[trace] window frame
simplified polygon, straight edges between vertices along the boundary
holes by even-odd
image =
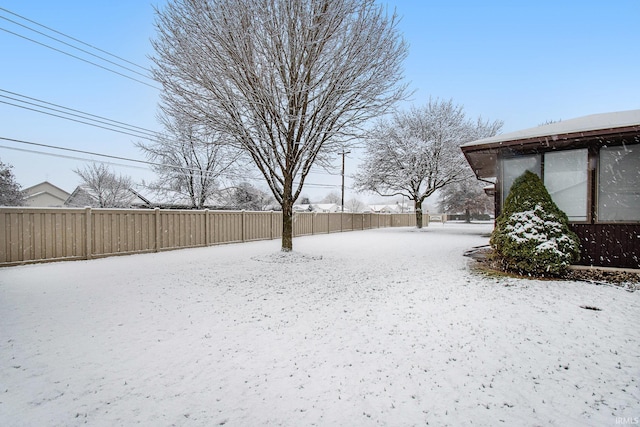
[[[591,178],[591,161],[590,150],[586,147],[574,147],[567,149],[546,151],[542,153],[541,178],[548,191],[546,180],[547,154],[567,153],[573,151],[584,151],[586,157],[585,181],[585,194],[584,219],[573,219],[569,218],[569,222],[573,224],[583,224],[591,222],[592,214],[592,206],[591,191],[590,191],[592,183]],[[558,203],[554,200],[556,204]]]
[[[505,192],[505,180],[504,176],[505,170],[505,161],[514,160],[516,159],[521,160],[527,157],[537,157],[539,169],[539,171],[532,171],[542,178],[543,164],[543,160],[542,153],[514,153],[507,156],[502,156],[500,163],[500,205],[501,211],[509,192],[510,188]],[[514,178],[514,180],[517,179],[519,175]],[[511,184],[513,186],[513,180]]]
[[[598,147],[596,157],[597,161],[597,165],[594,172],[593,187],[593,193],[594,201],[592,205],[594,213],[594,224],[640,224],[640,216],[638,219],[600,220],[600,213],[601,181],[601,173],[603,169],[602,154],[602,149],[618,149],[622,147],[629,146],[633,147],[640,155],[640,144],[629,144],[620,143],[616,144],[609,144]]]

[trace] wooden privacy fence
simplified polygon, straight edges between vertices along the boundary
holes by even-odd
[[[47,208],[0,208],[0,266],[4,266],[35,262],[84,259],[124,254],[144,253],[221,244],[280,238],[282,234],[282,220],[280,212],[137,209]],[[415,225],[415,216],[411,214],[337,213],[305,213],[294,213],[294,236]]]

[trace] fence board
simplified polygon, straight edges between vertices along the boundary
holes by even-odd
[[[241,212],[225,211],[215,211],[210,214],[212,218],[211,218],[213,233],[213,238],[212,240],[214,244],[230,243],[242,241],[242,219]]]
[[[244,212],[244,241],[266,240],[272,238],[271,228],[272,214],[271,212],[248,212]]]
[[[313,234],[313,217],[314,213],[308,212],[295,212],[293,215],[293,233],[294,237],[299,236],[309,235]]]

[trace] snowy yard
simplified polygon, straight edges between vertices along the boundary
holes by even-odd
[[[277,240],[86,261],[35,265],[0,269],[0,424],[4,426],[142,425],[321,426],[501,425],[614,426],[639,420],[640,406],[640,292],[578,282],[543,281],[484,276],[471,270],[463,251],[487,243],[490,225],[434,224],[421,231],[410,228],[385,229],[295,238],[295,254],[282,255]],[[598,307],[601,311],[585,309],[580,306]]]

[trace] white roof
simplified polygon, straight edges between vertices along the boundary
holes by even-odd
[[[621,128],[631,126],[640,126],[640,109],[633,110],[589,115],[577,118],[562,121],[509,133],[499,135],[470,142],[462,145],[462,147],[468,147],[508,141],[522,140],[531,138],[578,133],[597,130]]]

